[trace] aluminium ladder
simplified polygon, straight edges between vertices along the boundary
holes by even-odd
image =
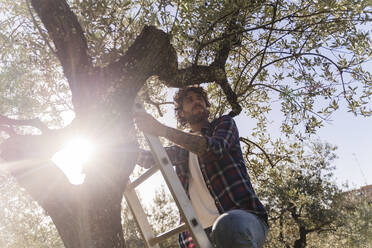
[[[146,247],[151,248],[159,248],[158,242],[159,243],[172,236],[181,232],[188,230],[191,234],[196,247],[201,248],[213,248],[197,217],[185,192],[177,176],[162,144],[160,141],[159,137],[147,134],[144,134],[147,141],[151,149],[155,162],[154,166],[148,170],[138,178],[127,185],[124,195],[134,217],[140,229],[142,236],[145,241]],[[159,170],[160,170],[165,181],[175,201],[184,222],[184,223],[173,229],[156,236],[155,236],[149,223],[135,191],[135,188],[151,176]],[[145,111],[143,106],[140,102],[135,104],[136,111]]]

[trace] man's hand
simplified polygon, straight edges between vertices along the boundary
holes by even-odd
[[[160,136],[164,137],[166,133],[166,126],[161,123],[158,121],[152,116],[151,115],[144,112],[135,112],[133,116],[135,120],[135,122],[138,128],[145,133],[148,134],[156,136]]]
[[[207,150],[207,144],[205,138],[199,135],[192,134],[183,132],[179,130],[163,125],[150,115],[146,113],[140,112],[136,112],[133,116],[137,125],[140,130],[148,134],[156,136],[161,136],[166,138],[176,144],[196,154],[200,155],[204,154]]]

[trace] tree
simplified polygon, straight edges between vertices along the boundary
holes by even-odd
[[[255,176],[254,180],[258,186],[258,193],[267,204],[267,208],[269,213],[270,232],[266,247],[286,247],[303,248],[308,246],[313,247],[322,247],[325,245],[313,246],[317,237],[323,235],[335,236],[335,233],[340,233],[340,228],[345,227],[349,221],[344,217],[353,213],[357,209],[357,205],[346,201],[345,193],[334,183],[332,162],[336,157],[334,153],[336,148],[326,144],[317,143],[303,144],[295,142],[290,144],[277,144],[276,148],[281,147],[282,158],[276,163],[275,167],[271,167],[267,161],[263,163],[253,164],[251,168],[252,172],[251,174]],[[250,159],[251,163],[256,163],[260,160]],[[260,155],[262,160],[267,160],[265,156]]]
[[[222,114],[230,106],[232,115],[239,114],[243,108],[249,117],[256,118],[261,126],[266,124],[265,114],[270,110],[270,99],[277,98],[282,102],[282,111],[287,118],[282,127],[282,131],[289,134],[296,130],[299,138],[303,132],[312,133],[330,113],[338,108],[338,101],[345,100],[350,111],[367,116],[371,114],[367,106],[371,93],[371,74],[362,66],[371,56],[370,36],[358,26],[368,23],[371,13],[367,1],[244,1],[238,0],[222,1],[132,1],[122,0],[90,1],[66,0],[54,1],[28,0],[24,2],[3,0],[0,4],[1,18],[1,108],[0,127],[7,139],[1,144],[1,157],[8,162],[6,168],[51,217],[66,247],[125,247],[120,217],[122,196],[129,175],[135,164],[137,142],[125,139],[133,128],[131,113],[135,97],[140,90],[146,84],[142,94],[144,100],[158,107],[162,105],[153,94],[165,87],[182,87],[187,85],[206,83],[214,101],[213,113]],[[77,134],[91,137],[101,148],[92,161],[85,165],[86,181],[80,185],[71,185],[63,174],[49,159],[68,139]],[[76,118],[69,124],[62,123],[62,112],[73,109]],[[298,123],[304,123],[303,128],[295,129]]]
[[[122,210],[123,229],[124,233],[124,237],[126,241],[126,245],[129,247],[133,248],[137,248],[144,247],[145,245],[144,241],[142,239],[140,232],[140,230],[126,202],[124,200]]]
[[[163,185],[155,192],[154,202],[147,211],[150,217],[150,222],[155,229],[154,232],[156,235],[163,233],[172,229],[179,225],[179,213],[176,205],[169,191],[166,191]],[[158,245],[163,248],[175,248],[179,247],[178,242],[178,235],[175,235]]]
[[[326,242],[334,244],[333,247],[349,247],[353,248],[362,247],[370,247],[372,244],[372,207],[369,199],[363,196],[357,195],[354,191],[351,195],[348,191],[346,195],[346,201],[343,203],[348,206],[347,210],[341,213],[345,215],[342,220],[341,227],[337,231],[332,233],[329,235],[323,235],[320,240],[320,242]]]

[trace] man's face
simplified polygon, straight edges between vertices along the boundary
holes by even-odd
[[[188,123],[192,124],[206,121],[208,119],[209,113],[209,112],[206,106],[206,103],[201,95],[190,90],[184,98],[182,104],[182,110],[180,113],[181,116],[185,118]]]

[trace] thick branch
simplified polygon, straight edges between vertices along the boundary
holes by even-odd
[[[9,138],[0,144],[1,156],[3,158],[7,161],[19,161],[27,159],[50,159],[57,151],[61,150],[65,143],[72,134],[69,126],[65,128],[58,130],[49,130],[46,134],[40,135],[18,135]]]
[[[79,111],[79,107],[80,105],[77,99],[81,98],[81,92],[87,93],[87,89],[83,90],[86,83],[88,83],[81,79],[91,68],[91,64],[90,59],[87,54],[87,43],[81,27],[76,17],[66,2],[62,0],[55,1],[31,0],[32,5],[46,28],[56,47],[56,54],[62,65],[66,77],[67,77],[72,93],[72,99],[76,110]]]
[[[50,202],[63,201],[68,201],[67,195],[68,196],[72,186],[62,172],[51,161],[53,154],[62,148],[66,139],[65,134],[67,129],[57,130],[50,130],[47,135],[17,135],[9,138],[0,144],[1,157],[7,162],[1,164],[2,168],[5,169],[15,176],[22,187],[26,188],[33,198],[39,202],[43,207],[47,207],[43,203]],[[48,191],[55,193],[46,194],[46,185],[48,185]],[[51,197],[54,200],[50,201]]]
[[[165,79],[172,78],[177,70],[178,65],[176,52],[170,43],[170,40],[168,34],[151,26],[145,26],[140,34],[124,56],[117,61],[104,68],[105,79],[111,82],[123,84],[126,86],[130,86],[131,90],[136,94],[148,78],[153,75],[158,75]]]
[[[33,23],[39,32],[43,39],[45,43],[46,43],[50,50],[51,51],[55,54],[57,53],[51,45],[48,39],[37,22],[35,17],[33,13],[30,5],[30,1],[28,0],[26,0],[27,7]]]
[[[136,95],[139,90],[150,76],[156,75],[169,87],[181,88],[190,85],[214,82],[218,83],[222,88],[233,108],[234,115],[240,114],[241,108],[237,102],[237,97],[227,82],[224,67],[229,53],[232,47],[232,41],[223,42],[217,52],[215,62],[208,66],[193,65],[184,69],[178,69],[177,55],[173,47],[170,42],[170,38],[166,33],[151,26],[145,26],[141,33],[122,58],[103,69],[103,73],[107,82],[112,82],[116,92],[123,89],[127,90],[130,89],[134,93],[128,95]]]
[[[13,119],[3,116],[0,115],[0,127],[1,125],[14,126],[31,126],[37,128],[42,132],[45,133],[50,131],[50,129],[42,122],[38,119],[23,120],[19,120]]]
[[[231,117],[234,117],[240,114],[242,108],[238,102],[237,96],[235,92],[233,91],[231,87],[228,83],[227,79],[223,79],[225,80],[217,81],[218,85],[219,84],[223,91],[226,96],[226,97],[232,108],[232,112],[231,110],[229,114]]]

